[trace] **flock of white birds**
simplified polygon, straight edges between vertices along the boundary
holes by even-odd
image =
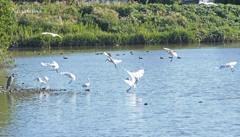
[[[144,73],[144,69],[141,69],[135,72],[127,71],[129,70],[123,69],[129,74],[130,78],[124,79],[123,79],[130,87],[130,88],[126,90],[128,93],[131,88],[136,88],[137,82],[143,77]],[[110,53],[104,52],[103,53],[107,58],[106,62],[107,61],[113,63],[113,64],[116,70],[117,68],[117,64],[122,62],[122,60],[113,59]],[[50,67],[54,69],[58,74],[58,70],[59,66],[57,62],[53,61],[54,62],[46,63],[41,62],[41,65],[46,67]],[[216,67],[216,69],[231,68],[232,72],[234,71],[234,65],[238,64],[236,63],[238,62],[231,62],[222,65],[218,67]],[[174,56],[175,57],[179,59],[180,59],[176,52],[168,48],[164,48],[170,56],[169,58],[171,59],[170,62],[172,62]],[[71,84],[73,80],[74,81],[76,80],[76,76],[74,74],[67,72],[60,72],[60,74],[64,75],[70,78],[70,81],[67,83]],[[39,76],[36,80],[34,80],[43,84],[47,84],[46,83],[49,79],[49,78],[45,76],[43,81]],[[84,84],[82,84],[82,87],[86,88],[90,86],[90,78],[88,78],[88,82]]]
[[[136,72],[132,72],[125,69],[124,69],[129,75],[131,77],[123,80],[131,87],[128,89],[127,90],[128,93],[131,88],[136,88],[136,85],[140,78],[142,78],[144,73],[144,69],[141,69]],[[122,62],[122,60],[113,59],[110,53],[104,52],[103,54],[107,56],[107,60],[105,61],[108,61],[114,64],[114,66],[117,70],[117,64]],[[55,61],[53,61],[49,63],[45,63],[41,62],[41,65],[45,67],[50,67],[54,69],[58,74],[59,64]],[[230,68],[233,73],[234,71],[234,66],[238,63],[236,62],[230,62],[215,68],[217,69]],[[175,57],[178,59],[182,58],[178,56],[176,52],[168,48],[164,48],[162,49],[166,50],[171,57],[168,57],[172,59],[170,61],[171,63],[174,57]],[[76,76],[74,74],[67,72],[60,72],[61,75],[65,75],[66,77],[70,78],[69,84],[76,80]],[[46,82],[50,80],[49,79],[47,76],[43,76],[45,77],[42,79],[39,77],[34,80],[38,82],[39,82],[42,84],[46,84]],[[6,89],[10,86],[14,79],[14,73],[8,77]],[[60,38],[62,37],[57,34],[56,34],[48,32],[45,32],[41,34],[46,34],[56,37],[56,36]],[[86,88],[90,86],[90,78],[88,78],[88,82],[82,85],[83,88]],[[90,89],[85,89],[86,91],[90,91]]]

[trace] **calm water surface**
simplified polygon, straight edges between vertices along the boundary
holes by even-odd
[[[18,74],[15,79],[14,86],[24,88],[38,88],[47,86],[53,89],[66,89],[66,91],[58,91],[42,93],[0,94],[0,135],[20,137],[19,136],[87,136],[158,136],[167,137],[186,136],[209,137],[213,136],[222,137],[235,137],[240,136],[240,87],[239,83],[240,77],[240,68],[238,63],[235,67],[235,73],[228,68],[220,70],[214,68],[220,65],[233,61],[240,62],[240,48],[219,48],[215,47],[201,48],[176,48],[176,52],[181,56],[181,59],[174,58],[170,63],[169,55],[161,48],[158,50],[133,50],[134,54],[130,54],[130,50],[123,50],[109,51],[113,58],[123,60],[118,65],[118,69],[115,69],[113,64],[105,61],[108,58],[104,55],[94,55],[99,51],[73,52],[69,52],[63,55],[58,54],[50,54],[44,53],[40,56],[15,56],[17,67],[11,70],[4,70],[8,73],[14,72]],[[124,70],[124,68],[131,71],[136,71],[142,68],[145,70],[144,76],[139,80],[136,88],[131,89],[129,93],[125,91],[130,87],[122,80],[130,76]],[[69,79],[53,70],[40,65],[40,62],[50,62],[54,60],[60,64],[59,72],[70,72],[76,75],[76,80],[68,85]],[[38,77],[48,76],[50,79],[45,86],[33,81]],[[87,77],[91,80],[90,92],[86,91],[81,85],[87,82]],[[64,55],[69,59],[62,59]]]

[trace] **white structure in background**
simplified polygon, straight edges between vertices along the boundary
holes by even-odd
[[[218,5],[214,3],[214,0],[199,0],[199,3],[196,5],[207,5],[205,6],[210,7],[212,5],[213,5],[217,6]]]
[[[179,4],[190,4],[203,5],[203,4],[207,6],[208,7],[210,7],[212,5],[216,5],[217,7],[217,4],[213,3],[216,1],[214,0],[181,0]]]

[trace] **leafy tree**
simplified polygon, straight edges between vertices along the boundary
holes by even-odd
[[[9,58],[6,52],[7,49],[11,43],[12,39],[13,28],[12,30],[13,24],[13,16],[12,3],[11,5],[10,0],[0,0],[0,67],[2,67],[8,65],[10,63]]]

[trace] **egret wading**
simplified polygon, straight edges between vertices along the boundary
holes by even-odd
[[[88,78],[88,82],[84,84],[82,84],[82,87],[86,88],[90,86],[90,78]]]
[[[39,83],[46,84],[46,81],[43,80],[39,77],[34,80],[34,81],[41,82]]]
[[[234,70],[235,72],[234,67],[237,63],[238,62],[231,62],[227,63],[218,67],[215,68],[217,69],[230,68],[231,68],[231,71],[234,72]]]
[[[72,79],[67,83],[71,84],[73,80],[74,82],[76,80],[76,76],[74,74],[67,72],[61,72],[60,74],[64,75]]]
[[[136,85],[139,80],[143,75],[144,73],[144,69],[140,69],[139,71],[135,72],[131,72],[125,69],[124,70],[130,75],[131,79],[127,79],[123,80],[131,87],[126,91],[129,92],[129,91],[132,87],[135,88],[136,88]]]
[[[6,88],[7,89],[10,87],[14,79],[15,75],[13,72],[8,78]]]
[[[50,80],[49,79],[47,76],[44,76],[44,80],[43,80],[39,77],[34,80],[34,81],[42,83],[41,84],[40,88],[43,84],[47,84],[45,83]]]
[[[57,62],[55,61],[54,61],[50,63],[45,63],[41,62],[41,63],[42,66],[46,66],[51,67],[56,70],[57,74],[58,72],[59,66]]]
[[[104,52],[104,54],[108,57],[107,61],[112,62],[115,66],[116,70],[117,68],[117,64],[123,61],[121,60],[117,60],[112,58],[111,55],[111,54]]]
[[[170,63],[171,61],[172,63],[173,57],[174,55],[176,58],[180,58],[175,51],[172,50],[168,48],[162,48],[167,51],[169,55],[170,53],[171,57]]]
[[[44,76],[44,80],[43,80],[39,77],[34,80],[41,83],[43,84],[47,84],[45,83],[50,80],[49,79],[47,76]]]
[[[60,38],[62,37],[60,35],[48,32],[44,32],[41,34],[45,34],[46,35],[47,34],[53,36],[51,37],[56,37],[56,36]]]

